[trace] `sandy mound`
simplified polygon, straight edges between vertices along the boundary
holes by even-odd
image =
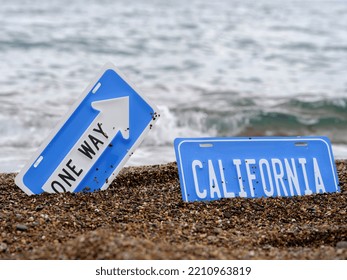
[[[88,193],[43,194],[36,196],[28,196],[14,185],[14,174],[0,174],[0,259],[7,259],[347,259],[347,161],[338,161],[337,165],[341,187],[341,193],[314,195],[294,198],[224,199],[219,201],[187,203],[182,202],[176,164],[124,168],[117,178],[107,190]]]

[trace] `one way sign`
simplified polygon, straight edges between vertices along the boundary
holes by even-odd
[[[152,104],[132,86],[126,80],[112,64],[107,64],[96,78],[84,92],[61,121],[32,158],[16,177],[15,182],[28,195],[42,193],[90,191],[107,188],[151,128],[159,116],[156,106]]]

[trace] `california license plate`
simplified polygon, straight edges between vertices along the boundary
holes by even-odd
[[[245,138],[240,137],[236,138],[179,138],[175,140],[175,150],[180,180],[182,195],[184,201],[214,200],[223,198],[242,197],[246,198],[263,197],[285,197],[334,192],[340,192],[335,163],[330,142],[327,137],[259,137]]]

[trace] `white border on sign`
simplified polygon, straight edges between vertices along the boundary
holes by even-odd
[[[254,141],[261,142],[261,141],[265,142],[272,141],[299,141],[297,140],[304,141],[320,141],[326,144],[330,161],[331,169],[333,176],[335,184],[336,190],[337,192],[337,183],[334,170],[333,161],[330,149],[330,146],[324,139],[320,138],[305,138],[299,137],[282,139],[280,138],[254,138],[250,137],[252,138],[242,138],[236,139],[238,138],[232,139],[228,138],[224,139],[216,139],[212,138],[210,139],[202,138],[201,140],[197,139],[187,139],[180,142],[177,148],[178,152],[178,156],[180,161],[180,167],[181,171],[184,190],[185,197],[185,201],[188,202],[187,190],[182,161],[181,152],[180,148],[183,143],[209,142],[244,142],[249,141],[247,142]]]

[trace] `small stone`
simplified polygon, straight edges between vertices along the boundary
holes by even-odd
[[[22,224],[17,224],[16,226],[16,230],[23,231],[27,231],[28,229],[28,227],[26,225]]]
[[[339,256],[340,255],[346,250],[339,248],[336,250],[336,252]]]
[[[221,228],[215,228],[214,231],[214,233],[219,234],[223,231]]]
[[[44,206],[43,205],[40,205],[36,206],[35,210],[38,211],[40,211],[44,209]]]
[[[228,211],[226,211],[223,213],[225,218],[230,218],[232,215],[232,213]]]
[[[217,237],[215,236],[208,236],[207,239],[208,241],[212,242],[216,241]]]
[[[48,220],[49,220],[49,216],[46,214],[42,214],[40,215],[43,219]]]
[[[347,241],[339,241],[338,243],[337,241],[336,248],[347,248]]]
[[[8,247],[6,243],[1,242],[0,245],[0,252],[5,252],[6,251]]]

